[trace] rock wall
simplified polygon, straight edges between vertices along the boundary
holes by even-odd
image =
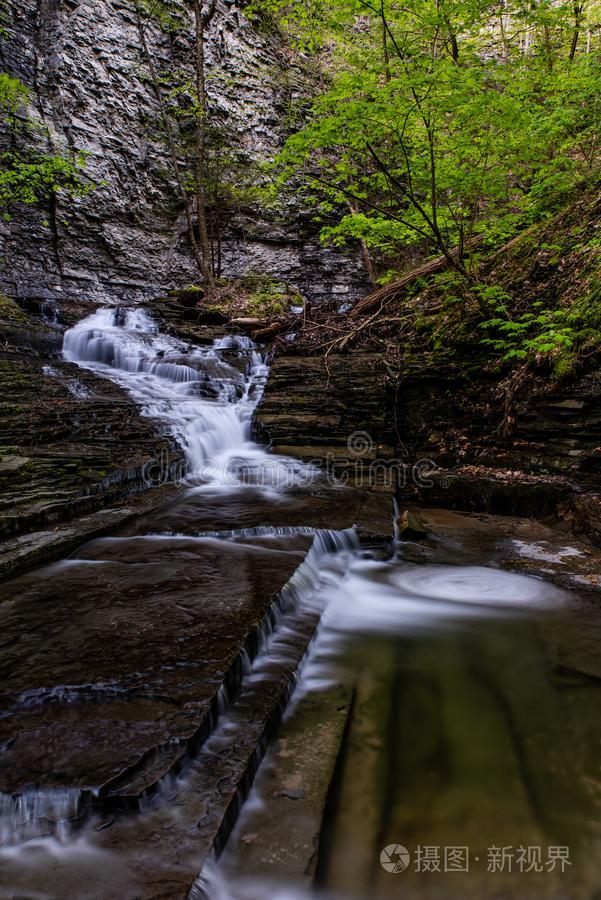
[[[382,355],[375,352],[332,353],[326,360],[323,356],[306,356],[293,350],[276,356],[271,365],[269,378],[262,401],[257,410],[254,423],[255,438],[271,446],[275,452],[300,458],[332,473],[347,482],[369,490],[390,488],[392,484],[389,468],[394,458],[398,437],[395,425],[394,395]]]
[[[564,476],[580,484],[598,484],[601,467],[601,377],[597,371],[577,375],[560,383],[552,383],[548,377],[531,373],[515,385],[513,392],[492,373],[466,373],[455,367],[434,370],[416,359],[412,371],[401,379],[398,395],[397,419],[401,430],[414,452],[432,457],[441,467],[482,466],[497,470],[515,471],[537,476]]]
[[[273,360],[264,398],[256,413],[255,432],[258,438],[271,444],[275,451],[314,461],[359,486],[397,485],[398,503],[518,516],[557,516],[601,546],[601,383],[598,372],[582,374],[560,384],[550,385],[544,378],[530,374],[512,400],[512,426],[507,434],[503,427],[505,389],[493,375],[467,376],[463,370],[449,368],[432,369],[427,359],[416,358],[411,369],[396,385],[381,353],[369,349],[322,357],[305,355],[294,347]]]
[[[7,0],[7,39],[0,44],[0,67],[32,88],[35,108],[31,111],[49,125],[53,147],[81,150],[88,154],[87,170],[99,187],[82,199],[62,200],[55,206],[16,209],[12,222],[0,222],[0,288],[20,299],[76,299],[102,302],[141,300],[198,278],[188,245],[185,222],[178,200],[165,146],[157,132],[158,108],[148,80],[132,0]],[[241,149],[257,159],[270,157],[281,138],[290,84],[282,75],[281,53],[274,41],[256,33],[234,3],[220,1],[208,37],[209,95],[235,132]],[[246,272],[275,273],[315,301],[335,296],[351,300],[366,290],[366,277],[359,256],[321,247],[309,211],[292,207],[285,221],[272,221],[259,210],[249,210],[230,225],[223,250],[224,275],[235,276]],[[157,31],[149,35],[153,57],[160,61],[190,61],[190,43],[187,34],[168,38]]]

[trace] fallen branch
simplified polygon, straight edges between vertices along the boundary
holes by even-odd
[[[352,318],[363,314],[379,304],[383,306],[388,301],[393,299],[406,287],[419,277],[426,277],[445,270],[450,264],[446,256],[439,256],[406,273],[401,277],[371,293],[357,302],[347,315]],[[467,249],[475,249],[481,241],[481,237],[477,236],[467,243]]]
[[[265,327],[256,330],[252,329],[252,340],[270,338],[276,336],[281,332],[290,328],[291,324],[291,320],[286,320],[270,324]]]

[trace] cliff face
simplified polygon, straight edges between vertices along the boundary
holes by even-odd
[[[39,209],[15,209],[12,222],[0,224],[1,288],[18,299],[71,298],[103,302],[140,300],[199,279],[188,246],[184,218],[178,203],[166,147],[159,134],[157,104],[148,79],[132,0],[8,0],[7,37],[0,47],[0,66],[32,88],[36,115],[49,126],[54,147],[80,149],[88,155],[87,170],[98,186],[89,196]],[[286,90],[275,44],[256,33],[234,4],[220,2],[210,28],[207,53],[211,74],[208,92],[246,153],[259,160],[272,154],[281,135]],[[309,212],[294,207],[283,223],[251,210],[230,223],[223,247],[224,275],[233,277],[247,272],[274,273],[316,301],[335,295],[352,300],[365,289],[365,274],[359,258],[320,246]],[[169,40],[157,31],[149,35],[152,54],[161,64],[190,60],[189,38],[184,34]]]

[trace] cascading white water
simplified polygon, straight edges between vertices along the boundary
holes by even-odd
[[[264,358],[249,337],[227,336],[214,340],[212,345],[205,348],[193,347],[176,338],[161,334],[155,321],[143,310],[100,309],[65,333],[63,351],[65,359],[107,377],[125,387],[140,406],[143,414],[168,424],[172,434],[186,454],[186,480],[191,485],[227,488],[251,484],[268,489],[278,486],[287,486],[311,475],[309,468],[293,461],[273,457],[251,440],[251,417],[261,397],[268,371]]]
[[[242,689],[272,678],[273,667],[292,658],[297,685],[288,713],[305,694],[319,691],[338,680],[346,645],[368,635],[376,650],[394,635],[410,635],[462,628],[466,622],[562,603],[561,595],[540,581],[481,567],[417,566],[395,557],[382,559],[361,551],[354,533],[264,527],[191,535],[168,533],[139,535],[127,541],[204,542],[280,537],[296,533],[315,534],[313,546],[259,629],[256,656],[241,651]],[[224,337],[201,350],[159,333],[156,323],[142,311],[100,310],[65,334],[64,358],[124,386],[146,415],[166,423],[187,455],[189,484],[194,478],[213,489],[237,489],[250,483],[270,486],[302,482],[305,470],[293,461],[271,456],[251,441],[250,420],[268,371],[264,360],[248,338]],[[78,897],[125,896],[120,888],[128,883],[128,861],[103,849],[104,823],[86,822],[79,791],[28,791],[20,797],[0,796],[0,859],[17,885],[32,872],[35,886],[51,883],[58,870],[71,885],[73,872],[82,874]],[[262,884],[241,886],[212,863],[207,865],[189,897],[225,900],[257,898],[275,900],[308,900],[313,894]],[[165,780],[165,787],[143,812],[149,817],[156,815],[156,833],[182,826],[183,805],[172,801],[177,792],[194,794],[193,767]],[[247,725],[243,706],[239,723],[224,684],[217,691],[215,731],[207,741],[206,752],[217,757],[224,742],[235,742],[238,724],[242,735]],[[94,684],[67,684],[54,689],[36,688],[16,698],[21,706],[70,701],[89,691],[109,693],[119,689],[105,682]],[[291,652],[296,632],[304,633],[305,618],[321,623],[301,667]],[[86,886],[90,873],[99,875],[101,894]],[[81,560],[60,564],[71,566],[102,565],[104,560]],[[69,829],[76,820],[82,829],[75,837]],[[114,878],[115,890],[106,886],[107,871]],[[43,889],[34,896],[50,897]]]
[[[68,822],[78,814],[80,806],[80,791],[66,788],[43,791],[32,790],[15,797],[0,793],[0,846],[16,844],[40,835],[41,827],[48,833],[55,831],[60,836],[69,832]]]

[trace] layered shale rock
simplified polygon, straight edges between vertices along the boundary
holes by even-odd
[[[263,400],[256,414],[255,430],[259,438],[269,443],[276,451],[316,462],[325,468],[347,474],[352,481],[365,479],[363,486],[375,487],[379,475],[378,463],[384,468],[393,458],[398,437],[395,428],[393,397],[383,357],[378,353],[354,352],[346,354],[331,354],[328,358],[293,353],[277,356],[273,362]],[[375,481],[369,485],[370,474]]]
[[[601,389],[595,372],[550,387],[534,376],[515,399],[509,433],[503,430],[505,390],[493,376],[469,377],[458,369],[435,370],[417,355],[411,369],[397,381],[387,367],[383,355],[366,349],[324,357],[303,354],[300,348],[275,357],[262,404],[256,414],[255,433],[279,451],[319,462],[344,479],[363,486],[396,488],[402,503],[418,501],[428,506],[526,516],[558,515],[601,544],[601,500],[597,489],[601,463]]]
[[[289,538],[276,553],[273,540],[263,547],[260,540],[230,546],[196,538],[100,540],[80,549],[79,560],[26,576],[3,587],[1,606],[5,635],[14,628],[14,659],[6,660],[3,694],[2,740],[9,742],[0,767],[1,790],[20,793],[34,778],[37,788],[73,787],[84,791],[92,786],[113,799],[138,797],[176,764],[210,729],[209,717],[217,689],[223,683],[233,690],[241,676],[232,668],[245,641],[256,648],[258,636],[251,637],[267,613],[276,594],[301,563],[311,537]]]
[[[181,454],[153,421],[141,417],[138,407],[121,387],[62,360],[62,331],[25,313],[14,302],[0,296],[0,377],[2,385],[0,437],[0,539],[2,543],[0,575],[10,574],[27,555],[31,563],[45,560],[60,543],[59,524],[78,516],[87,516],[111,504],[129,506],[131,495],[147,488],[147,469],[164,455],[175,461]],[[82,540],[88,528],[92,534],[113,524],[113,518],[101,515],[72,532],[68,528],[64,535],[68,547]]]
[[[432,368],[417,357],[409,371],[401,377],[398,394],[398,420],[407,439],[420,453],[431,453],[439,464],[452,466],[475,463],[540,475],[565,475],[584,483],[595,482],[601,470],[601,379],[597,371],[557,383],[532,373],[515,388],[500,382],[498,375],[462,371],[457,367]]]
[[[145,64],[133,0],[8,0],[6,23],[8,38],[2,45],[3,68],[32,88],[34,103],[31,112],[50,128],[50,143],[54,149],[83,151],[87,156],[87,172],[98,187],[85,197],[74,201],[61,197],[46,209],[16,208],[12,222],[0,222],[0,251],[5,263],[0,283],[8,294],[22,298],[79,298],[101,302],[145,299],[198,278],[188,243],[184,213],[179,202],[167,148],[161,133],[159,112]],[[270,156],[280,141],[288,107],[296,100],[303,75],[292,67],[292,80],[285,78],[281,48],[273,39],[257,34],[235,3],[218,3],[207,45],[210,104],[234,136],[235,149],[257,162]],[[243,209],[229,220],[222,250],[225,276],[235,277],[247,272],[276,273],[313,299],[357,297],[365,288],[365,274],[358,257],[321,246],[310,214],[295,202],[278,216],[260,209]],[[190,35],[178,34],[169,38],[149,26],[148,42],[158,69],[189,67],[192,57]]]

